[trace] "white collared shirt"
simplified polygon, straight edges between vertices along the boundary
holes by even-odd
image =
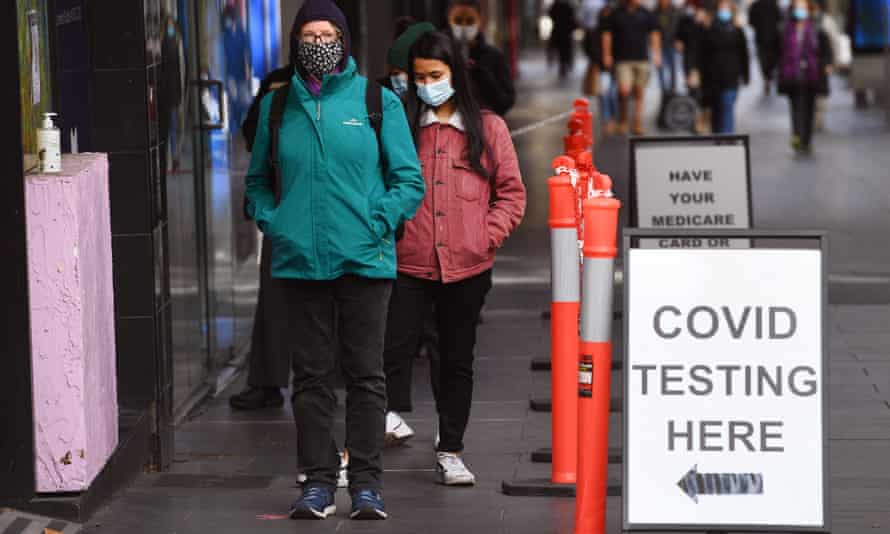
[[[421,127],[426,127],[436,123],[439,123],[451,126],[461,131],[461,132],[465,131],[464,122],[462,116],[459,111],[455,110],[455,111],[447,122],[443,123],[439,119],[434,110],[428,106],[421,117],[420,124]]]

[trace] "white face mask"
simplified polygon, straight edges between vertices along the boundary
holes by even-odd
[[[409,87],[409,82],[407,74],[396,74],[389,77],[394,91],[397,95],[401,97],[408,91]]]
[[[451,25],[452,34],[453,34],[456,40],[466,43],[474,41],[478,36],[480,31],[479,26],[475,25],[461,26],[463,25]]]
[[[450,78],[446,78],[436,82],[432,82],[422,85],[417,85],[418,96],[422,101],[433,108],[437,108],[448,101],[456,92],[452,87]]]

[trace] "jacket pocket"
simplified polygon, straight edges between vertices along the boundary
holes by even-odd
[[[483,195],[486,184],[485,180],[476,173],[471,167],[469,162],[461,160],[455,160],[452,162],[453,176],[456,183],[455,185],[456,195],[463,200],[474,202],[479,200]]]
[[[280,205],[272,210],[268,217],[266,217],[265,221],[259,225],[261,230],[266,237],[271,237],[276,234],[275,227],[275,223],[277,219],[280,212]]]
[[[384,223],[374,218],[374,215],[377,209],[379,198],[368,195],[366,209],[366,224],[370,232],[372,238],[375,243],[381,241],[386,235]]]

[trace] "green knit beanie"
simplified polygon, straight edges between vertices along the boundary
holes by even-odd
[[[436,31],[435,26],[427,21],[409,26],[395,41],[389,51],[387,59],[390,66],[406,71],[409,71],[410,50],[414,43],[422,36],[427,33]]]

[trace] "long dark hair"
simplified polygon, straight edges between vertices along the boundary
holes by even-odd
[[[452,71],[451,83],[455,93],[454,98],[457,110],[460,114],[464,124],[467,147],[466,157],[472,169],[482,177],[489,178],[489,173],[482,164],[482,158],[487,149],[485,141],[481,109],[472,92],[464,58],[458,51],[450,37],[440,32],[429,32],[420,37],[411,48],[409,71],[410,79],[414,79],[414,62],[415,58],[438,60],[448,65]],[[418,108],[412,127],[416,142],[419,137],[423,103],[419,101]]]

